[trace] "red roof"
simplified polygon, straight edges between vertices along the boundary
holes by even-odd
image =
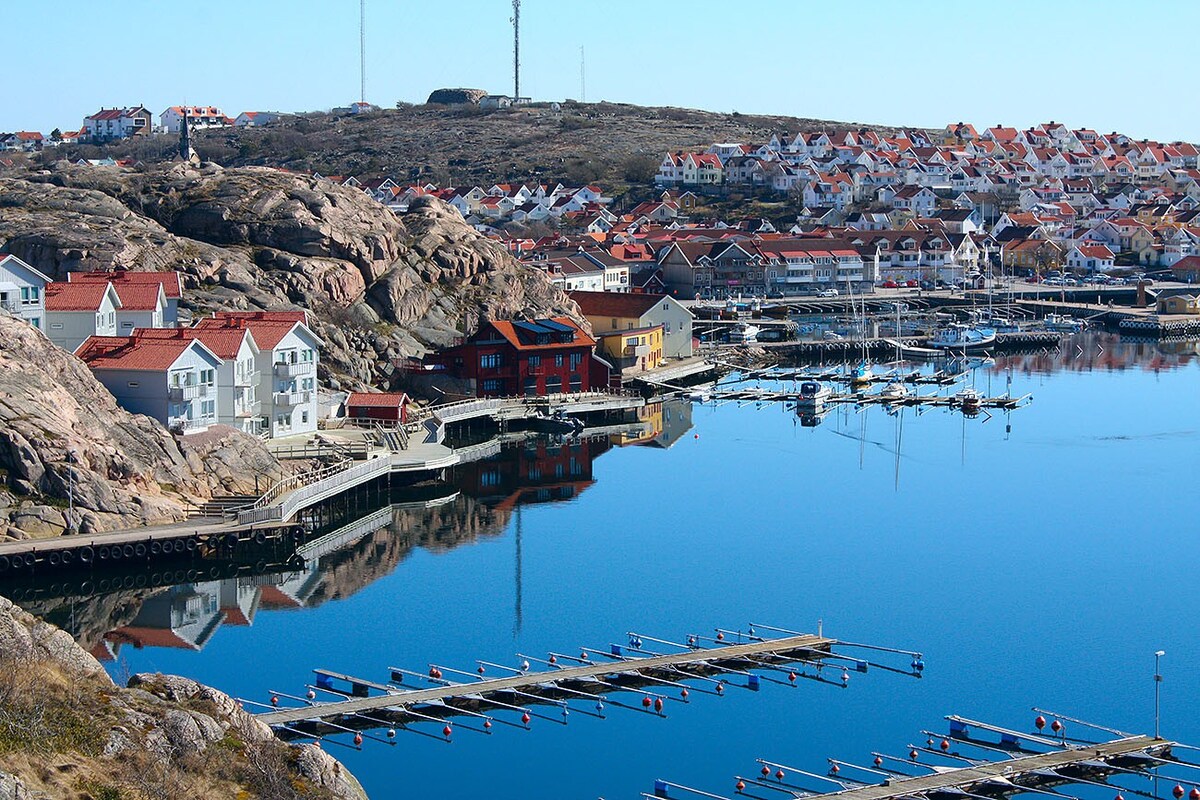
[[[196,323],[195,328],[204,330],[221,329],[250,330],[254,335],[255,340],[262,351],[273,350],[285,336],[299,324],[307,325],[307,311],[277,311],[235,312],[217,312],[210,318],[203,319]]]
[[[162,371],[171,367],[186,350],[194,346],[193,338],[181,336],[162,338],[135,335],[120,337],[91,336],[80,345],[75,354],[92,369],[113,369],[137,371]]]
[[[565,346],[595,346],[596,340],[585,334],[569,317],[551,317],[552,321],[571,327],[574,331],[574,337],[572,343],[557,342],[541,345],[523,343],[518,336],[514,327],[514,321],[508,320],[493,321],[489,324],[511,345],[518,350],[526,351],[547,350],[559,349]],[[535,319],[529,321],[535,324],[539,321]]]
[[[123,310],[130,311],[151,311],[158,308],[161,289],[159,284],[143,283],[120,283],[114,285]]]
[[[181,637],[169,628],[161,628],[137,626],[123,626],[107,633],[104,638],[110,642],[119,643],[129,643],[138,649],[145,647],[155,647],[196,650],[201,649],[197,644]]]
[[[45,285],[45,311],[70,312],[83,311],[94,312],[99,309],[110,286],[108,282],[102,283],[76,284],[55,281]]]
[[[138,272],[118,270],[114,271],[74,272],[68,273],[68,281],[73,283],[88,281],[111,281],[116,287],[124,303],[124,297],[121,293],[121,284],[137,284],[142,285],[157,284],[162,286],[165,296],[170,299],[179,299],[182,295],[182,290],[179,273],[174,271],[162,272]]]
[[[188,340],[198,340],[220,358],[226,360],[236,359],[243,343],[248,335],[256,344],[251,331],[244,329],[165,328],[167,329],[138,329],[131,336],[144,340],[166,341],[183,339]]]
[[[349,395],[346,401],[347,408],[356,407],[373,407],[396,408],[402,407],[409,402],[407,394],[402,392],[380,392],[376,393],[364,392],[354,392]]]
[[[583,291],[573,291],[568,293],[569,297],[577,303],[585,316],[629,318],[639,318],[654,307],[662,299],[662,295]]]

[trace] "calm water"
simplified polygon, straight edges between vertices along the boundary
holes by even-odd
[[[806,683],[670,704],[666,720],[614,709],[604,722],[576,714],[566,727],[536,720],[529,733],[501,727],[489,738],[459,729],[452,745],[402,733],[399,747],[333,748],[375,797],[637,797],[657,776],[731,795],[734,773],[752,773],[760,756],[821,772],[830,755],[868,764],[872,748],[901,755],[923,727],[944,730],[943,714],[956,713],[1028,730],[1034,704],[1137,731],[1153,730],[1153,651],[1164,648],[1163,734],[1200,744],[1200,624],[1193,610],[1200,550],[1195,520],[1200,370],[1188,355],[1088,338],[1065,356],[1018,357],[975,373],[975,386],[1001,393],[1011,366],[1014,394],[1034,393],[1031,407],[986,421],[937,410],[891,417],[881,409],[833,413],[813,429],[778,408],[694,407],[688,419],[671,418],[676,440],[670,448],[593,445],[577,451],[524,449],[461,476],[463,493],[437,508],[401,513],[396,527],[322,563],[325,570],[237,596],[230,586],[200,585],[146,600],[117,595],[76,608],[76,627],[87,646],[114,652],[113,673],[159,670],[191,676],[237,695],[264,700],[272,689],[300,694],[316,666],[383,680],[389,665],[424,670],[430,662],[472,670],[475,658],[516,664],[516,654],[618,643],[631,628],[666,638],[754,621],[813,631],[822,619],[826,635],[922,650],[929,665],[922,681],[876,671],[852,677],[849,689]]]

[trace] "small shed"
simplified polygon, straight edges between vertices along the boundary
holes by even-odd
[[[1165,315],[1193,315],[1200,314],[1200,300],[1195,296],[1183,294],[1164,297],[1159,297],[1157,301],[1157,313]]]
[[[345,402],[347,419],[366,419],[384,422],[397,422],[402,424],[407,422],[407,407],[411,399],[404,392],[374,393],[356,392],[349,394]]]

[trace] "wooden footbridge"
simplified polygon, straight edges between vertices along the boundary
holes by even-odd
[[[1041,712],[1034,721],[1037,731],[1023,732],[951,715],[946,735],[923,730],[924,744],[909,744],[903,756],[872,751],[870,765],[830,758],[824,772],[809,771],[766,758],[757,759],[753,773],[733,775],[734,795],[761,799],[780,795],[835,800],[1000,800],[1021,794],[1050,796],[1063,800],[1079,800],[1063,787],[1102,788],[1114,793],[1117,800],[1129,795],[1157,800],[1157,793],[1146,791],[1146,779],[1166,781],[1175,800],[1183,800],[1186,785],[1190,785],[1189,800],[1200,798],[1200,766],[1175,755],[1174,750],[1197,750],[1192,747],[1153,737],[1126,733],[1065,716],[1053,716],[1046,732],[1047,718]],[[717,800],[732,800],[723,795],[658,778],[651,793],[642,793],[644,798],[676,798],[696,796]],[[1104,734],[1100,741],[1066,736],[1068,722]]]
[[[716,629],[713,635],[690,634],[676,642],[630,632],[627,644],[611,644],[605,649],[581,648],[576,655],[551,652],[543,659],[517,653],[518,664],[511,666],[480,660],[471,672],[431,663],[427,672],[389,667],[387,680],[372,680],[316,668],[304,695],[273,692],[269,704],[245,700],[241,703],[267,709],[256,718],[272,727],[280,738],[326,740],[345,745],[338,735],[351,734],[354,747],[361,747],[366,737],[393,744],[398,729],[449,740],[454,729],[448,717],[470,718],[452,724],[488,734],[496,723],[527,729],[534,718],[565,724],[571,712],[603,718],[609,706],[664,717],[667,702],[689,703],[692,693],[723,696],[729,687],[758,691],[765,683],[794,687],[803,679],[847,688],[852,672],[865,673],[873,667],[920,678],[925,666],[920,652],[842,642],[817,634],[806,634],[761,625],[756,628],[784,635],[774,638],[762,637],[751,626],[747,632]],[[873,662],[858,654],[863,651],[886,655],[873,657],[909,659],[901,666]],[[441,726],[441,736],[419,727],[428,721]],[[635,692],[635,700],[624,702],[611,696]],[[367,733],[380,727],[388,729],[386,739]],[[534,709],[543,705],[555,706],[555,714]],[[519,723],[503,717],[519,715]]]

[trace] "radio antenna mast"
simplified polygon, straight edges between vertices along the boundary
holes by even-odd
[[[520,102],[520,59],[519,55],[520,49],[519,37],[520,29],[520,10],[521,0],[512,0],[513,12],[512,20],[514,35],[514,94],[513,101],[515,105]]]
[[[360,101],[366,103],[366,59],[365,6],[366,0],[360,0]]]

